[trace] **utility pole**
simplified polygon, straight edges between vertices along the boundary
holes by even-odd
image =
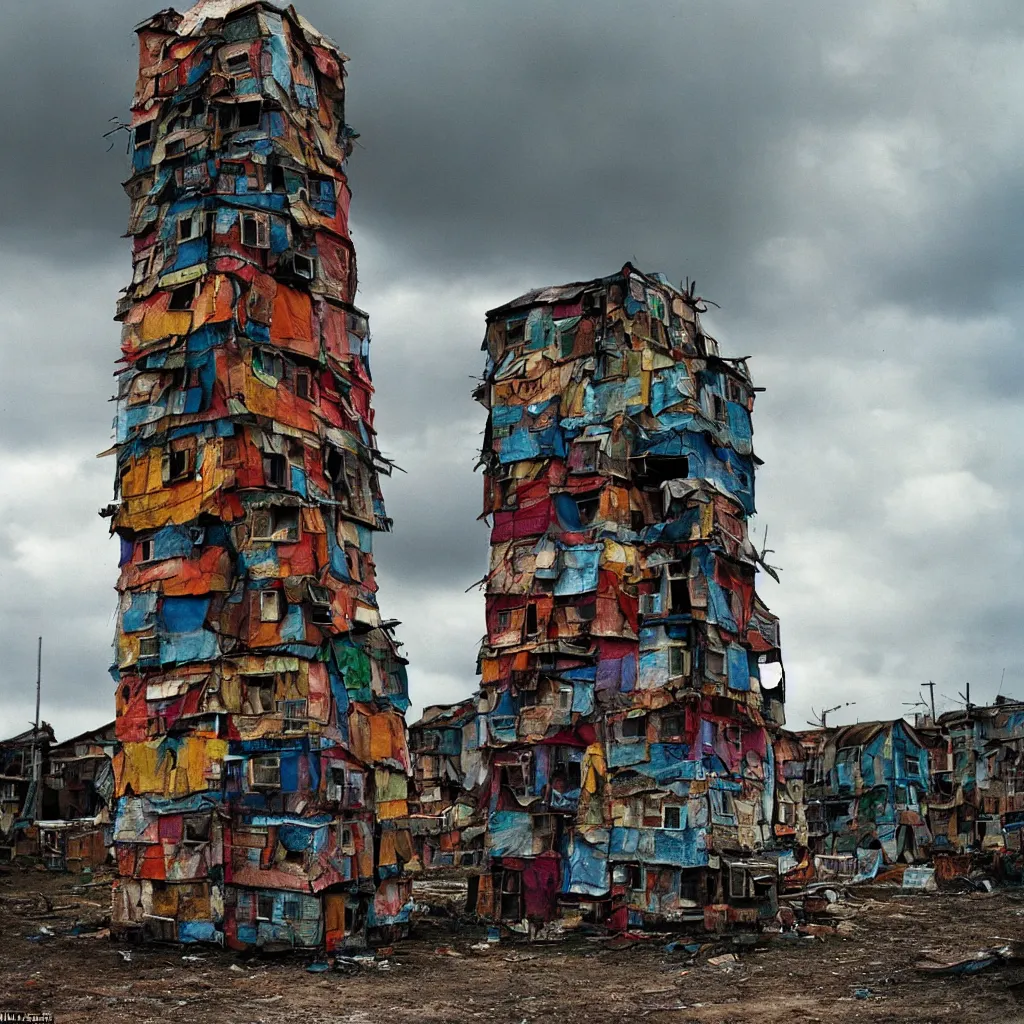
[[[934,695],[935,684],[930,679],[926,685],[930,692],[930,703],[932,724],[936,724],[936,717]]]
[[[41,679],[41,664],[42,636],[38,637],[37,651],[36,703],[32,743],[32,777],[31,800],[23,809],[23,815],[32,820],[36,818],[40,801],[41,767],[42,762],[39,733],[40,723]]]

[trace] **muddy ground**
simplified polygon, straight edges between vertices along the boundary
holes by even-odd
[[[843,926],[850,934],[780,939],[738,953],[736,962],[714,966],[708,959],[729,951],[725,944],[708,945],[695,955],[680,949],[666,953],[664,939],[611,950],[596,940],[577,940],[539,948],[505,943],[479,951],[480,932],[469,928],[454,933],[446,920],[421,920],[412,938],[396,946],[385,962],[326,973],[308,973],[309,958],[250,958],[204,949],[134,948],[129,962],[101,931],[66,934],[78,921],[94,929],[106,911],[103,888],[72,889],[78,879],[15,869],[0,876],[0,1010],[49,1011],[58,1022],[278,1022],[375,1024],[379,1022],[488,1022],[518,1024],[546,1021],[742,1022],[984,1022],[1024,1021],[1024,964],[1001,962],[971,977],[929,977],[915,969],[923,954],[953,960],[1024,937],[1024,891],[1004,889],[988,893],[903,895],[896,887],[859,887],[844,906],[858,912]]]

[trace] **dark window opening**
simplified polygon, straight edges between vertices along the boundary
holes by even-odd
[[[292,266],[294,274],[298,277],[307,280],[313,280],[315,276],[315,265],[313,259],[305,255],[296,253],[292,259]]]
[[[689,653],[687,649],[679,646],[674,646],[669,648],[669,676],[673,679],[682,678],[689,675]]]
[[[194,470],[194,453],[192,449],[184,448],[180,449],[172,449],[169,453],[169,482],[175,482],[187,479],[191,476]]]
[[[539,629],[536,605],[531,603],[527,606],[526,613],[526,631],[527,635],[532,636],[536,635]]]
[[[675,479],[684,479],[689,477],[690,470],[688,456],[657,456],[647,455],[644,460],[642,469],[637,473],[635,478],[638,486],[643,489],[652,490],[659,489],[664,482]]]
[[[506,330],[507,345],[517,345],[525,342],[525,332],[526,324],[524,319],[516,322],[508,324]]]
[[[311,377],[309,371],[297,371],[295,377],[295,393],[297,397],[306,400],[312,400]]]
[[[257,898],[257,920],[272,920],[275,900],[272,895],[259,894]]]
[[[643,869],[639,864],[631,863],[626,866],[626,884],[629,890],[636,891],[643,891],[644,887],[643,882]]]
[[[512,620],[512,614],[510,610],[502,610],[497,613],[496,620],[496,627],[497,631],[502,632],[510,628]]]
[[[500,895],[500,915],[502,919],[518,921],[525,917],[522,898],[522,879],[521,872],[508,870],[500,870],[495,873],[495,889]]]
[[[260,371],[279,380],[283,379],[285,375],[285,364],[283,358],[275,353],[257,348],[254,352],[254,362]]]
[[[274,165],[271,170],[271,187],[274,192],[286,192],[286,186],[284,169],[278,165]]]
[[[691,609],[688,579],[684,578],[669,578],[669,593],[670,609],[673,614],[689,614]]]
[[[261,102],[242,102],[237,104],[238,118],[238,128],[257,127],[260,125],[262,106]]]
[[[680,738],[684,735],[685,725],[685,718],[681,715],[666,715],[661,718],[660,735],[663,740]]]
[[[324,452],[324,468],[326,476],[336,485],[345,484],[345,460],[344,453],[339,449],[327,445]]]
[[[147,562],[153,560],[154,554],[154,547],[152,539],[140,541],[140,561]]]
[[[569,758],[569,751],[564,748],[558,748],[555,759],[553,780],[559,776],[565,779],[565,785],[568,790],[573,790],[581,788],[582,780],[582,761]]]
[[[204,844],[210,841],[212,819],[210,815],[186,815],[183,819],[183,841],[187,844]]]
[[[168,306],[168,311],[186,311],[190,310],[196,294],[196,283],[192,283],[172,289],[171,296]]]
[[[623,719],[621,725],[621,732],[623,739],[646,739],[646,716],[642,715]]]
[[[680,875],[679,893],[680,899],[700,905],[704,903],[702,891],[702,876],[700,872],[683,870]]]
[[[663,808],[663,828],[670,830],[679,830],[681,827],[682,816],[681,815],[681,807],[676,805],[665,805]]]
[[[249,53],[244,51],[227,56],[223,61],[223,65],[226,70],[233,73],[250,70]]]
[[[594,523],[598,515],[600,504],[600,495],[593,495],[591,496],[581,497],[576,499],[579,520],[583,526],[588,526]]]
[[[724,423],[727,419],[727,405],[725,400],[720,396],[716,394],[712,394],[712,402],[714,419],[720,423]]]
[[[263,455],[263,463],[265,482],[268,486],[283,487],[288,484],[288,464],[284,455],[273,453]]]
[[[312,607],[312,621],[317,624],[328,624],[332,623],[331,602],[331,591],[326,587],[320,584],[309,582],[308,591]]]
[[[149,121],[135,126],[134,133],[134,138],[135,146],[137,147],[149,144],[152,140],[153,134],[153,122]]]

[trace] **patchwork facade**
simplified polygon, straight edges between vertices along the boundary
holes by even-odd
[[[930,785],[929,744],[907,721],[899,720],[871,722],[798,734],[806,751],[805,798],[810,850],[816,854],[853,856],[874,850],[882,850],[884,862],[926,860],[932,842],[926,820]]]
[[[949,760],[933,773],[933,795],[929,804],[928,817],[934,837],[934,849],[960,853],[970,851],[997,850],[1004,846],[1015,855],[1021,853],[1024,828],[1024,703],[1002,697],[994,705],[986,707],[972,706],[938,716],[937,724],[949,741]]]
[[[368,318],[355,306],[356,264],[348,229],[349,191],[344,170],[354,134],[344,121],[344,56],[293,10],[250,0],[205,0],[183,14],[165,10],[139,26],[140,70],[132,109],[129,235],[133,244],[133,278],[117,308],[123,328],[116,420],[117,500],[106,511],[121,542],[116,660],[117,718],[114,932],[180,941],[214,941],[234,947],[354,946],[402,927],[410,909],[410,884],[401,867],[413,857],[407,819],[406,672],[392,628],[378,610],[372,546],[373,531],[390,529],[377,479],[391,467],[378,451],[372,419]]]
[[[420,868],[425,870],[475,867],[481,860],[483,827],[478,823],[477,802],[470,790],[479,774],[480,753],[476,743],[476,697],[449,705],[426,706],[421,719],[409,726],[409,744],[414,770],[413,792],[410,796],[410,823]]]
[[[776,846],[774,736],[784,719],[778,622],[754,592],[758,555],[746,534],[754,510],[753,389],[744,359],[725,358],[700,325],[701,300],[629,265],[610,277],[532,292],[488,313],[486,375],[476,397],[490,410],[481,460],[485,475],[484,513],[492,518],[490,571],[486,581],[487,633],[478,659],[482,680],[477,739],[485,764],[481,803],[487,812],[487,869],[479,881],[478,910],[532,935],[588,920],[616,929],[700,920],[749,923],[775,913],[776,864],[760,854]],[[761,677],[770,662],[776,678]]]

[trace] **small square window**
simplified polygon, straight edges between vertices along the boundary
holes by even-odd
[[[302,370],[295,373],[295,392],[296,396],[307,401],[312,400],[311,381],[311,376],[308,371]]]
[[[645,715],[624,718],[621,723],[621,734],[624,740],[638,740],[646,738],[646,728],[647,720]]]
[[[263,454],[264,479],[267,486],[280,487],[286,487],[288,483],[288,462],[284,455],[273,453]]]
[[[307,701],[302,699],[300,700],[289,700],[281,702],[281,708],[283,715],[283,732],[304,732],[307,727],[308,718]]]
[[[685,720],[683,715],[670,714],[662,716],[660,727],[660,735],[663,740],[674,739],[678,739],[684,735],[685,725]]]
[[[265,349],[256,349],[253,354],[254,365],[259,371],[280,381],[285,378],[285,364],[283,358],[276,353]]]
[[[224,57],[221,62],[224,69],[228,72],[234,74],[241,72],[246,72],[250,70],[250,66],[249,55],[247,51],[240,51]]]
[[[269,921],[273,919],[273,915],[275,899],[272,895],[259,894],[257,901],[257,920]]]
[[[522,344],[525,340],[526,320],[519,320],[507,324],[506,331],[506,339],[509,346]]]
[[[280,764],[280,755],[265,755],[256,758],[250,762],[252,769],[252,786],[260,788],[279,788],[281,783]]]
[[[262,111],[262,103],[258,101],[249,101],[236,104],[237,114],[237,124],[239,128],[260,127]]]
[[[712,399],[713,415],[715,420],[720,423],[726,422],[727,418],[727,404],[724,398],[716,394],[712,394]]]
[[[669,679],[676,679],[683,678],[689,674],[689,661],[687,649],[682,647],[674,646],[668,649],[669,659]]]
[[[663,805],[663,828],[670,830],[679,830],[681,827],[682,816],[681,811],[681,807],[676,805]]]
[[[148,539],[140,542],[140,562],[148,562],[154,560],[154,543],[152,539]]]
[[[167,307],[169,311],[186,311],[191,310],[192,305],[197,293],[197,284],[194,282],[172,289],[170,300]]]
[[[278,622],[281,618],[281,592],[276,590],[264,590],[260,592],[260,620],[263,622]]]
[[[203,223],[204,219],[201,213],[192,213],[178,218],[177,225],[177,237],[179,242],[184,242],[192,240],[200,236],[200,225]]]
[[[160,652],[160,639],[156,636],[145,636],[140,638],[139,643],[139,659],[154,659],[159,658]]]
[[[195,471],[195,452],[193,448],[180,447],[176,448],[172,447],[168,453],[168,483],[180,482],[191,478]]]
[[[183,842],[188,845],[198,845],[205,844],[210,841],[212,820],[211,815],[207,814],[187,815],[183,817]]]
[[[147,145],[152,142],[153,134],[153,121],[148,121],[136,126],[134,130],[134,143],[136,147]]]
[[[252,248],[270,248],[269,223],[268,215],[246,212],[239,213],[241,240],[242,245]]]
[[[592,525],[595,521],[598,515],[600,507],[600,498],[599,494],[576,498],[576,504],[580,523],[585,527]]]
[[[315,264],[313,259],[308,256],[297,253],[293,255],[292,262],[293,271],[296,276],[305,280],[313,280],[315,276]]]
[[[497,612],[496,619],[496,627],[499,632],[503,632],[507,630],[511,627],[512,619],[512,614],[510,610],[502,610]]]

